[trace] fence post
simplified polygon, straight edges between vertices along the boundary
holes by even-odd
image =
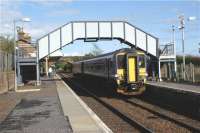
[[[190,80],[192,83],[193,79],[193,72],[192,74],[193,70],[192,62],[189,67],[190,73]]]
[[[3,83],[2,79],[3,75],[3,60],[2,62],[3,58],[2,59],[3,55],[1,51],[0,52],[0,77],[1,75],[0,80],[0,93],[3,88]]]
[[[6,69],[7,82],[7,91],[9,91],[9,80],[8,73],[9,75],[8,70],[8,60],[9,62],[8,56],[8,52],[6,55],[7,60],[6,58],[7,62],[6,60],[7,65],[6,63],[6,67],[7,71]]]
[[[192,78],[193,76],[192,80],[194,84],[195,82],[195,75],[194,71],[195,67],[193,63],[192,67],[193,65],[192,70],[192,74],[193,75]]]
[[[169,75],[168,79],[169,78],[171,81],[172,77],[171,64],[169,61],[168,64]]]
[[[182,80],[182,65],[180,63],[180,68],[179,73],[180,75],[179,74],[179,79]]]

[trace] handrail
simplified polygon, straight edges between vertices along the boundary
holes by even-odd
[[[173,55],[174,53],[174,45],[171,43],[169,43],[165,45],[160,45],[161,47],[160,46],[161,51],[160,55]],[[162,47],[163,47],[163,48],[162,49]]]

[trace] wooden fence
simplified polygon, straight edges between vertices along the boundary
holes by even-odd
[[[175,74],[173,70],[174,70],[174,65],[171,63],[166,64],[168,63],[161,65],[161,73],[162,79],[167,80],[172,80],[176,79],[176,81],[183,81],[184,77],[183,79],[183,64],[177,64],[177,70],[176,77],[175,79]],[[190,64],[186,64],[185,69],[185,73],[186,73],[185,77],[185,81],[187,82],[196,83],[200,83],[200,65],[195,65],[191,63]]]
[[[185,67],[185,81],[193,82],[193,83],[197,82],[200,83],[200,67],[199,65],[195,65],[191,63],[189,65],[188,63]],[[183,80],[183,64],[178,64],[177,67],[177,80],[179,81]]]
[[[14,73],[14,55],[12,54],[1,51],[0,52],[0,93],[3,93],[14,88],[15,81],[14,78],[15,80]]]

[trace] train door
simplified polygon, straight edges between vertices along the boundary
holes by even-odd
[[[84,62],[81,62],[81,74],[84,74]]]
[[[126,69],[125,71],[126,67],[126,57],[125,53],[121,53],[117,55],[117,75],[119,75],[119,77],[122,77],[120,78],[126,80]]]
[[[129,55],[128,53],[127,58],[127,78],[128,82],[135,82],[136,80],[136,57],[132,56],[134,55]]]
[[[109,80],[110,67],[110,60],[112,60],[107,58],[106,61],[106,65],[107,71],[106,69],[107,75],[107,79]]]

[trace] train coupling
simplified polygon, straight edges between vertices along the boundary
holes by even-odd
[[[145,86],[142,82],[139,82],[135,83],[129,84],[126,86],[117,88],[117,93],[119,93],[125,95],[138,95],[142,94],[145,90]]]

